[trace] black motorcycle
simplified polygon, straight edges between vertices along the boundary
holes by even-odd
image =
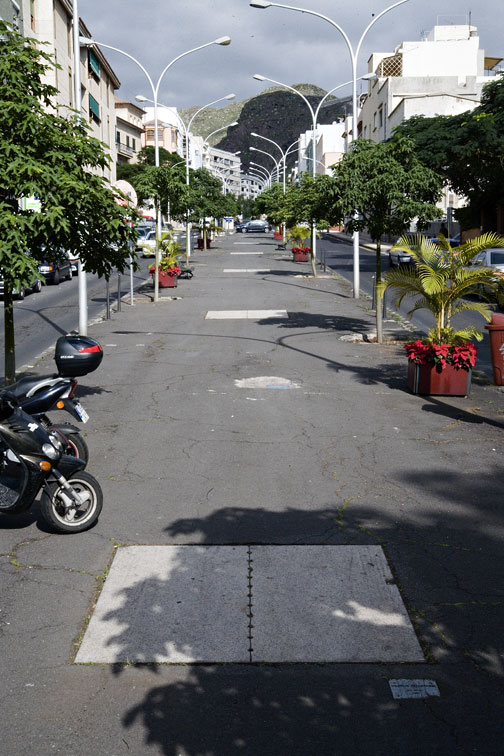
[[[46,413],[56,410],[65,410],[81,422],[86,423],[89,417],[82,405],[73,395],[77,386],[76,376],[82,376],[94,371],[101,363],[104,351],[98,342],[88,337],[78,336],[64,336],[57,340],[54,357],[58,370],[58,374],[47,376],[35,376],[23,377],[9,387],[9,392],[16,397],[19,405],[27,414],[31,415],[47,429],[57,434],[66,454],[77,457],[88,462],[89,454],[87,445],[78,428],[68,423],[54,423]]]
[[[42,516],[53,529],[62,533],[80,532],[89,528],[96,522],[102,509],[103,499],[101,488],[97,480],[85,470],[85,460],[63,454],[63,446],[56,434],[52,434],[33,418],[18,407],[16,398],[4,391],[0,396],[0,438],[7,451],[0,457],[0,513],[8,515],[26,512],[32,505],[41,490],[40,505]]]

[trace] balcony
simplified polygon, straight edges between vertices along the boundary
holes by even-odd
[[[135,156],[136,153],[134,149],[128,145],[124,143],[116,141],[116,150],[119,155],[130,158]]]

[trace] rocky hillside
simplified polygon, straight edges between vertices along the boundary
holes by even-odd
[[[222,108],[206,108],[195,120],[191,128],[193,132],[206,138],[211,132],[234,121],[238,121],[238,126],[216,135],[209,140],[212,145],[232,152],[241,151],[242,170],[246,172],[250,160],[263,165],[270,171],[273,166],[272,160],[266,156],[250,150],[251,145],[279,156],[278,150],[264,141],[250,136],[251,132],[256,132],[275,141],[285,150],[298,138],[300,133],[311,128],[312,124],[310,112],[302,99],[297,95],[282,88],[272,87],[258,95],[241,102],[233,102]],[[331,96],[321,110],[318,121],[322,124],[331,123],[351,111],[351,97],[339,99]],[[327,92],[313,85],[297,83],[291,85],[303,93],[314,109]],[[181,111],[182,118],[187,122],[200,106],[196,106]],[[297,154],[293,153],[287,165],[292,165],[297,158]]]

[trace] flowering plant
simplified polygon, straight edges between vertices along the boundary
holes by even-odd
[[[161,264],[159,267],[160,271],[161,271],[171,276],[180,275],[181,271],[181,268],[177,265],[173,265],[170,267],[165,269]],[[153,274],[155,270],[155,266],[153,266],[148,270],[151,275]]]
[[[311,251],[311,247],[292,247],[292,252],[295,253],[308,253]]]
[[[441,371],[448,365],[452,365],[457,369],[462,368],[468,370],[475,365],[477,350],[473,343],[460,341],[459,343],[447,344],[440,344],[432,342],[430,339],[419,339],[414,342],[404,345],[409,360],[421,365],[432,364],[438,366]]]

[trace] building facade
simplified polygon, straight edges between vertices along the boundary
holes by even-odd
[[[45,44],[44,49],[53,55],[60,68],[48,71],[45,80],[59,90],[54,100],[54,107],[60,116],[68,117],[75,106],[73,79],[74,62],[73,57],[73,24],[72,3],[68,0],[24,0],[22,8],[23,32],[25,36],[34,38]],[[90,126],[90,134],[106,145],[111,161],[110,166],[104,170],[104,175],[112,184],[115,180],[116,153],[115,148],[115,122],[114,91],[119,88],[120,82],[105,57],[98,48],[80,48],[80,66],[82,114]],[[91,37],[85,23],[80,19],[80,35]]]
[[[255,199],[263,190],[265,186],[265,179],[262,180],[255,176],[247,174],[241,174],[241,195],[246,199]]]
[[[240,158],[232,153],[213,147],[206,146],[204,161],[204,165],[211,173],[222,181],[225,189],[225,193],[230,193],[237,197],[241,194],[241,162]]]
[[[144,113],[143,109],[133,103],[122,100],[116,97],[115,100],[115,114],[116,118],[115,127],[115,146],[118,164],[138,163],[138,153],[142,147],[142,142],[144,133],[144,129],[142,120]]]

